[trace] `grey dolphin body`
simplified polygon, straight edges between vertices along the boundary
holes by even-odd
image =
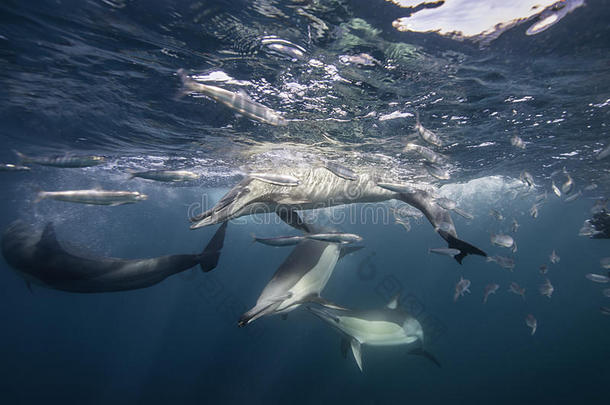
[[[383,309],[358,311],[354,310],[331,308],[325,305],[321,308],[307,307],[308,310],[342,333],[351,346],[354,357],[358,366],[362,372],[361,345],[383,346],[404,345],[418,341],[423,344],[424,334],[420,323],[407,312],[401,309],[396,297]],[[347,346],[347,342],[344,342],[343,346]],[[438,365],[434,358],[433,361]]]
[[[330,304],[319,296],[327,283],[339,259],[346,254],[360,249],[362,247],[351,247],[343,246],[333,243],[314,240],[302,240],[293,250],[277,270],[272,278],[262,291],[254,307],[242,315],[238,323],[240,327],[244,326],[262,316],[276,314],[285,314],[295,309],[303,303],[308,302],[316,302]]]
[[[249,178],[244,179],[226,194],[216,206],[198,216],[191,218],[191,228],[194,229],[250,214],[276,212],[284,219],[288,211],[313,209],[355,203],[372,203],[395,199],[400,200],[421,210],[437,231],[448,243],[450,248],[460,249],[460,253],[454,257],[460,263],[467,254],[474,254],[486,256],[485,252],[465,242],[458,239],[449,211],[436,204],[433,197],[427,192],[420,190],[410,193],[399,193],[377,186],[377,180],[373,175],[365,173],[354,180],[347,180],[321,167],[313,168],[290,168],[274,170],[275,172],[288,174],[298,178],[301,182],[298,186],[288,187],[270,184]]]
[[[52,224],[48,223],[42,232],[36,231],[32,226],[17,220],[4,233],[2,239],[2,253],[8,263],[23,276],[28,284],[31,282],[55,289],[73,292],[90,293],[119,291],[143,288],[153,285],[170,276],[198,265],[205,271],[209,271],[216,266],[223,245],[226,223],[221,226],[203,252],[198,254],[170,255],[146,259],[125,259],[105,257],[84,257],[68,251],[58,242]]]

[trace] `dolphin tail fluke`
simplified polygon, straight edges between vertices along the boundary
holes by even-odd
[[[468,243],[453,236],[446,232],[441,230],[439,233],[448,243],[448,247],[459,250],[461,252],[453,257],[458,263],[462,264],[463,258],[470,254],[478,255],[482,256],[487,257],[486,253],[480,249]]]
[[[412,349],[407,353],[410,355],[416,355],[425,358],[433,363],[438,367],[441,368],[441,364],[435,356],[434,356],[429,352],[420,347]]]
[[[219,228],[215,233],[210,241],[206,246],[200,256],[199,264],[203,272],[208,272],[212,270],[217,266],[224,243],[225,236],[228,223],[228,221],[224,221]]]

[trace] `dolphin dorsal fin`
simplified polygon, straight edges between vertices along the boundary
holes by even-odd
[[[401,294],[396,294],[388,303],[386,307],[393,310],[397,308],[400,295]]]
[[[362,373],[362,368],[361,349],[361,345],[359,341],[353,338],[351,341],[351,346],[353,355],[360,370]]]
[[[41,238],[39,243],[43,245],[48,249],[61,249],[61,246],[57,240],[55,230],[53,225],[50,221],[45,227],[42,233]]]

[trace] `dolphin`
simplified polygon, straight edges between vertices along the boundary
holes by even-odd
[[[50,288],[72,292],[89,293],[122,291],[148,287],[158,283],[172,275],[199,265],[203,271],[209,271],[216,267],[223,244],[227,222],[223,223],[201,254],[170,255],[145,259],[125,259],[105,257],[86,257],[67,250],[58,242],[52,223],[48,223],[42,232],[36,230],[30,225],[18,220],[12,223],[3,234],[1,244],[2,253],[8,264],[24,277],[29,288],[31,282]]]
[[[290,223],[293,218],[292,212],[355,203],[372,203],[395,199],[402,201],[416,208],[422,212],[440,235],[448,242],[448,247],[461,251],[453,257],[460,263],[467,254],[486,256],[485,252],[459,239],[449,211],[437,204],[431,194],[422,190],[415,190],[410,193],[402,193],[386,189],[377,185],[377,179],[372,175],[367,173],[359,174],[355,180],[345,179],[322,167],[294,168],[275,169],[274,173],[291,175],[301,180],[299,185],[290,187],[271,184],[247,177],[230,190],[214,207],[199,215],[191,218],[191,230],[251,214],[276,212],[283,220]],[[301,229],[308,231],[301,223]]]
[[[255,306],[240,317],[238,325],[242,327],[259,318],[266,315],[281,314],[285,316],[305,302],[316,302],[334,307],[331,303],[323,299],[320,294],[326,285],[339,259],[352,252],[359,250],[361,246],[347,246],[334,243],[315,240],[305,239],[298,244],[276,271],[272,278],[262,291]]]
[[[422,346],[424,341],[424,333],[420,323],[407,312],[400,308],[398,302],[398,296],[396,296],[382,309],[361,311],[337,308],[324,305],[320,308],[307,306],[308,310],[343,334],[342,345],[342,352],[346,355],[348,346],[351,346],[353,355],[360,370],[363,370],[361,355],[361,345],[383,346],[406,345],[418,341]],[[420,348],[408,352],[412,354],[421,355],[429,359],[440,367],[440,363],[429,353]]]

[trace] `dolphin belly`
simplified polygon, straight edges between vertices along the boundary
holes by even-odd
[[[283,301],[277,309],[277,313],[290,311],[296,308],[308,297],[312,295],[318,295],[325,287],[335,267],[340,256],[340,247],[336,244],[329,244],[322,253],[316,265],[309,270],[293,287],[288,290],[291,294],[290,298]]]

